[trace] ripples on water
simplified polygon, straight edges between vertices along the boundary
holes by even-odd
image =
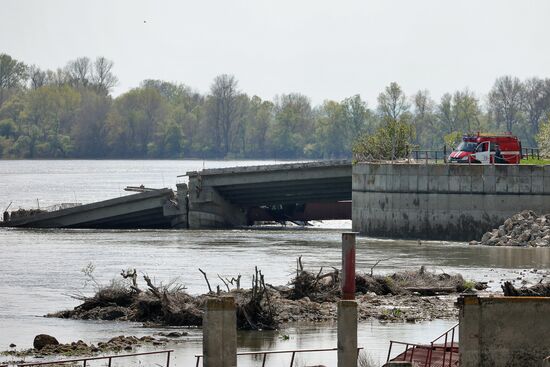
[[[37,333],[51,333],[64,342],[80,339],[94,343],[115,335],[145,335],[157,331],[142,328],[137,324],[53,319],[41,318],[44,314],[76,306],[77,302],[66,295],[81,292],[88,294],[94,291],[90,284],[85,288],[81,269],[92,263],[95,267],[94,275],[99,283],[107,283],[123,269],[132,267],[150,275],[158,282],[167,282],[175,278],[186,285],[189,293],[204,293],[207,289],[198,267],[205,271],[215,287],[217,275],[228,276],[243,275],[242,285],[248,284],[255,265],[259,267],[270,284],[286,284],[294,272],[296,259],[300,254],[307,269],[339,267],[341,259],[340,240],[342,230],[349,230],[350,222],[337,222],[338,229],[332,229],[325,223],[306,229],[262,229],[222,231],[148,230],[121,231],[0,229],[0,349],[4,350],[12,342],[21,347],[29,347]],[[143,184],[150,187],[175,186],[176,175],[202,168],[203,161],[0,161],[0,209],[14,200],[14,207],[36,205],[36,197],[44,205],[70,201],[90,202],[124,194],[122,186]],[[470,246],[463,243],[423,242],[358,238],[357,265],[359,271],[369,272],[376,260],[385,259],[375,268],[375,272],[385,273],[424,265],[435,271],[460,272],[470,279],[489,281],[493,289],[498,289],[500,281],[515,279],[523,269],[550,267],[550,249],[501,248]],[[239,334],[239,347],[243,350],[253,350],[334,347],[336,343],[335,325],[309,325],[297,327],[293,326],[281,331],[291,337],[283,341],[279,333],[243,332]],[[389,339],[428,342],[455,322],[440,320],[421,324],[381,324],[376,321],[361,323],[359,329],[359,343],[368,349],[376,361],[385,359]],[[194,362],[193,355],[201,352],[201,331],[193,328],[187,342],[176,345],[176,366],[187,366]],[[335,355],[316,355],[308,363],[323,362],[328,365],[335,364]],[[251,162],[204,162],[206,168],[247,164]],[[238,363],[251,366],[253,359],[245,358]],[[288,360],[281,356],[274,365],[281,365]]]

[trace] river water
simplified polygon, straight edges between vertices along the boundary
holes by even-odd
[[[292,275],[297,257],[302,255],[305,268],[340,266],[341,232],[351,229],[350,221],[316,223],[313,228],[302,229],[293,227],[268,229],[191,231],[179,230],[58,230],[0,229],[0,350],[6,350],[11,342],[22,348],[30,347],[35,334],[46,333],[56,336],[62,343],[80,339],[95,343],[117,335],[151,335],[161,330],[144,328],[138,324],[122,322],[104,322],[43,318],[43,314],[73,307],[79,303],[68,295],[93,293],[93,284],[86,282],[82,269],[93,264],[95,281],[103,285],[119,275],[121,269],[134,268],[149,275],[157,282],[179,281],[185,285],[190,293],[203,293],[208,290],[198,267],[206,272],[215,287],[217,274],[226,277],[243,274],[242,285],[248,284],[255,266],[259,267],[270,284],[286,284]],[[61,202],[76,202],[85,203],[129,194],[121,190],[126,186],[173,187],[187,178],[176,178],[187,171],[240,165],[276,163],[272,161],[73,161],[0,161],[0,207],[2,211],[12,202],[11,209],[49,206]],[[528,269],[550,269],[550,249],[481,247],[458,243],[431,241],[422,242],[359,237],[357,247],[357,269],[368,272],[377,260],[384,259],[374,270],[383,273],[426,265],[431,270],[463,274],[466,278],[489,282],[491,288],[497,291],[502,280],[514,280]],[[336,346],[336,330],[333,324],[302,324],[289,326],[277,332],[239,332],[239,351],[253,351],[274,349],[331,348]],[[450,319],[414,324],[386,324],[375,321],[362,322],[359,326],[359,345],[365,348],[375,362],[385,361],[389,339],[419,342],[428,342],[456,323]],[[175,366],[194,366],[194,354],[201,354],[201,329],[190,329],[184,342],[167,346],[175,349]],[[329,366],[335,365],[335,353],[312,353],[298,357],[301,365],[323,363]],[[289,356],[269,357],[270,366],[288,365]],[[258,365],[258,360],[251,357],[239,357],[239,365],[246,366]],[[537,281],[536,275],[526,272],[527,279]],[[154,362],[162,363],[162,357]]]

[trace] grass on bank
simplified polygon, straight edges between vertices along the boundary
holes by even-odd
[[[520,164],[525,165],[550,165],[550,159],[546,158],[537,159],[535,158],[531,158],[527,159],[524,159],[520,161]]]

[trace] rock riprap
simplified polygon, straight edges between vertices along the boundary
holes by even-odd
[[[538,247],[550,247],[550,214],[542,215],[538,215],[534,212],[529,210],[525,210],[505,220],[505,222],[496,229],[485,233],[482,237],[480,241],[471,241],[470,245],[503,246]]]

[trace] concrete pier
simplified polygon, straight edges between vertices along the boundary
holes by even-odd
[[[525,209],[533,210],[538,213],[550,213],[550,165],[501,165],[425,164],[387,163],[359,163],[353,166],[353,188],[352,215],[353,229],[364,235],[397,238],[415,238],[461,240],[479,239],[485,232],[498,227],[509,217]]]
[[[338,362],[337,367],[356,367],[358,355],[357,334],[358,319],[357,308],[357,303],[355,300],[355,281],[356,233],[342,233],[342,282],[341,287],[343,300],[339,301],[337,305],[337,335],[338,339],[337,343],[338,355],[337,360]]]
[[[357,327],[358,323],[357,318],[357,303],[353,300],[340,300],[337,305],[337,349],[337,367],[356,367],[358,356]]]
[[[211,298],[207,300],[205,313],[203,323],[203,367],[237,367],[237,331],[235,302],[233,297],[221,297],[219,298]]]
[[[475,295],[468,295],[460,298],[458,303],[460,308],[459,317],[459,324],[460,346],[459,351],[460,367],[509,367],[542,366],[544,358],[550,355],[549,331],[550,327],[550,298],[546,297],[479,297]]]

